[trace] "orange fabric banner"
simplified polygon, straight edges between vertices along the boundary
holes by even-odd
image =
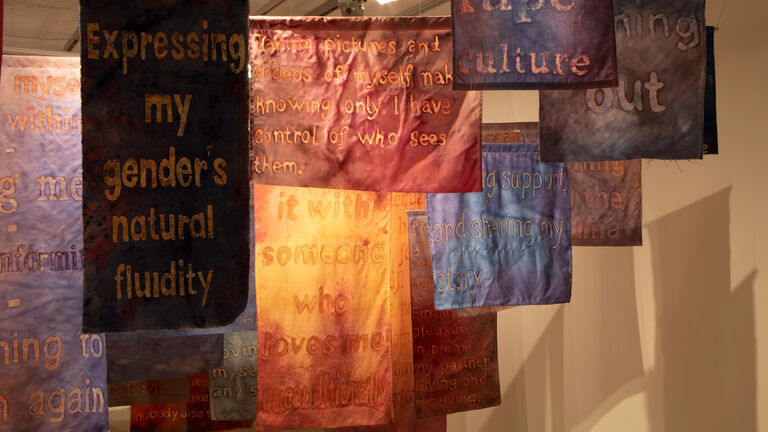
[[[395,422],[385,425],[335,429],[339,432],[446,432],[446,416],[439,416],[416,419],[414,391],[413,356],[413,333],[411,315],[410,271],[409,263],[408,210],[424,210],[426,206],[426,195],[417,193],[393,193],[390,221],[390,278],[391,300],[390,311],[392,330],[393,381]]]
[[[380,193],[254,185],[254,207],[255,269],[258,330],[258,362],[257,429],[264,430],[322,428],[389,423],[392,419],[392,367],[389,298],[389,266],[390,194]]]

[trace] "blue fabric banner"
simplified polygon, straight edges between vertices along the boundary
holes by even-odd
[[[572,275],[571,270],[571,243],[570,194],[566,164],[544,164],[538,158],[538,144],[487,144],[483,146],[484,192],[456,194],[427,194],[427,201],[429,238],[432,252],[435,293],[435,309],[440,310],[488,306],[562,303],[570,300]]]
[[[454,88],[464,90],[493,89],[550,89],[616,87],[618,76],[614,32],[612,0],[553,0],[549,1],[471,0],[452,0],[453,37],[454,51],[453,60]]]

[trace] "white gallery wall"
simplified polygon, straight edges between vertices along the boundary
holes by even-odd
[[[574,248],[573,295],[569,305],[521,307],[499,313],[499,343],[502,406],[449,416],[449,432],[477,431],[532,432],[563,431],[672,431],[768,431],[768,230],[768,106],[768,36],[762,31],[768,19],[768,3],[762,0],[707,1],[707,24],[720,26],[715,35],[720,156],[705,156],[704,161],[643,161],[644,246],[629,248]],[[484,122],[538,121],[538,92],[484,92]]]

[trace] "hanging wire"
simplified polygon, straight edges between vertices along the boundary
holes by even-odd
[[[723,15],[726,2],[727,2],[727,0],[723,0],[721,4],[720,12],[714,27],[716,32],[717,31],[719,30],[719,25]]]

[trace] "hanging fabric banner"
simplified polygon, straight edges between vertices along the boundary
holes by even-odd
[[[551,1],[527,1],[451,0],[454,37],[454,88],[464,90],[546,89],[613,87],[617,85],[616,46],[613,34],[613,0]]]
[[[108,389],[108,401],[110,407],[121,406],[159,404],[171,402],[180,402],[187,401],[190,396],[188,379],[187,376],[157,380],[152,380],[128,382],[109,384]]]
[[[242,332],[224,334],[223,361],[221,367],[212,369],[209,373],[209,393],[211,416],[213,420],[253,420],[256,415],[257,358],[256,331]]]
[[[484,143],[539,143],[539,126],[537,122],[521,122],[519,123],[482,123],[482,139]]]
[[[3,20],[4,22],[3,15],[4,11],[3,0],[0,0],[0,73],[2,69],[2,54],[3,48],[2,50],[3,44]]]
[[[566,165],[542,163],[538,157],[538,144],[484,144],[483,152],[484,180],[484,191],[479,193],[451,194],[427,194],[427,205],[435,291],[434,308],[440,310],[487,306],[544,304],[569,302],[571,290],[571,240],[570,195]]]
[[[221,2],[176,0],[159,2],[151,0],[81,0],[81,23],[84,127],[83,131],[85,259],[85,301],[83,323],[84,329],[115,332],[177,328],[199,328],[221,326],[232,322],[245,307],[248,289],[248,240],[249,189],[248,134],[247,0]]]
[[[254,190],[255,262],[258,317],[258,364],[257,427],[261,430],[333,427],[382,424],[392,421],[392,367],[389,298],[389,264],[390,194],[381,193],[255,185]]]
[[[168,330],[133,333],[106,333],[108,360],[108,377],[110,383],[187,376],[210,370],[222,364],[223,334],[234,332],[256,331],[256,310],[254,289],[250,288],[248,295],[248,301],[245,309],[235,321],[224,327],[188,330]],[[248,285],[254,286],[252,267]]]
[[[108,360],[108,368],[107,372],[110,383],[187,376],[210,370],[222,364],[223,335],[232,332],[256,331],[256,316],[255,293],[253,287],[253,272],[251,266],[251,274],[249,278],[250,289],[248,295],[248,301],[245,309],[235,321],[224,327],[188,330],[167,330],[133,333],[106,333]],[[249,238],[253,238],[252,231]]]
[[[413,355],[413,331],[411,313],[410,271],[408,235],[408,219],[407,210],[426,209],[426,194],[416,194],[392,193],[390,244],[390,280],[391,298],[390,311],[392,331],[393,381],[394,397],[394,421],[387,425],[341,428],[333,430],[340,432],[446,432],[447,424],[445,416],[428,417],[417,419],[414,394]]]
[[[222,362],[223,335],[190,335],[180,332],[172,337],[163,336],[158,338],[150,333],[130,333],[106,334],[106,344],[108,377],[109,383],[125,382],[188,376],[206,371],[220,366]]]
[[[714,39],[715,27],[706,26],[706,53],[707,57],[706,64],[706,78],[705,91],[704,114],[704,141],[703,154],[718,154],[719,150],[718,145],[717,125],[716,94],[715,54],[714,45]]]
[[[413,326],[414,330],[414,364],[416,411],[418,417],[431,416],[490,407],[501,403],[498,367],[496,312],[472,312],[459,316],[456,311],[437,311],[433,308],[435,288],[433,283],[428,223],[426,211],[410,211],[409,218],[410,265]]]
[[[460,192],[480,190],[480,147],[481,93],[453,92],[453,72],[451,66],[451,26],[449,17],[392,18],[329,18],[319,17],[285,18],[253,17],[251,21],[251,147],[255,182],[268,184],[401,192]]]
[[[107,393],[104,338],[99,334],[81,333],[83,266],[81,210],[82,193],[80,84],[79,59],[73,58],[6,56],[2,58],[2,77],[0,81],[0,119],[4,120],[0,132],[0,431],[37,431],[48,430],[107,431]]]
[[[178,432],[201,431],[227,431],[239,429],[247,429],[251,427],[251,421],[229,422],[212,421],[209,406],[209,387],[208,372],[188,377],[188,382],[190,397],[188,401],[153,405],[147,405],[131,406],[130,423],[130,432]]]
[[[420,418],[415,418],[415,415],[407,421],[397,415],[394,423],[388,425],[376,426],[353,427],[337,428],[327,432],[447,432],[447,419],[446,415]]]
[[[426,209],[426,195],[415,193],[408,194],[400,193],[392,193],[390,228],[390,311],[392,333],[393,382],[395,422],[384,430],[394,432],[414,426],[415,414],[413,363],[413,331],[411,315],[411,306],[408,233],[408,223],[407,210]]]
[[[574,163],[568,163],[571,197],[572,246],[636,246],[642,244],[642,211],[641,160],[629,160],[627,161],[613,161]],[[483,124],[483,137],[487,142],[504,143],[538,143],[538,123],[505,123]]]
[[[622,161],[578,162],[568,164],[568,171],[571,194],[572,215],[571,226],[572,246],[642,246],[642,192],[641,183],[642,159]]]
[[[704,0],[614,0],[616,41],[619,61],[619,84],[617,88],[580,90],[540,91],[541,157],[543,161],[566,162],[647,158],[662,159],[689,159],[702,157],[703,112],[705,77],[705,61]]]

